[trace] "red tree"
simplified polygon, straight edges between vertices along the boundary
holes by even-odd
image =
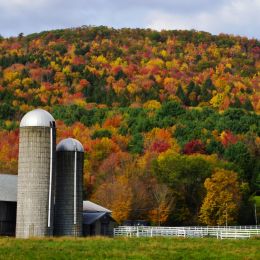
[[[202,142],[201,140],[193,140],[191,141],[186,144],[185,145],[183,149],[183,153],[186,154],[192,154],[196,153],[205,154],[205,146]]]

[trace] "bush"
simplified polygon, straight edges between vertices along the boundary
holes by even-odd
[[[106,129],[99,129],[101,130],[96,130],[91,137],[93,139],[102,138],[104,137],[111,138],[112,134],[111,131],[110,131]]]

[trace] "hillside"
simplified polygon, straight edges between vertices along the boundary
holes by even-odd
[[[120,222],[126,219],[146,219],[155,224],[224,224],[227,210],[229,223],[254,223],[251,197],[259,187],[260,159],[260,96],[259,92],[260,58],[260,42],[255,39],[226,35],[214,36],[206,32],[186,31],[164,31],[160,32],[142,29],[123,29],[117,30],[101,26],[51,31],[26,36],[20,35],[16,38],[0,38],[0,172],[8,172],[17,173],[18,139],[18,131],[19,121],[26,112],[37,107],[43,108],[52,113],[57,120],[58,132],[58,141],[66,137],[74,137],[81,141],[86,151],[84,177],[86,191],[85,196],[113,210],[114,217]],[[209,205],[215,205],[212,213]]]

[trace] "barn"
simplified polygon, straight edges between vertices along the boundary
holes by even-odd
[[[15,236],[16,224],[17,195],[17,175],[4,174],[0,174],[0,236]],[[101,235],[108,236],[113,235],[113,228],[117,226],[116,221],[112,218],[110,210],[92,202],[88,201],[83,201],[83,236],[90,236]]]
[[[5,236],[15,236],[16,220],[17,195],[17,177],[16,175],[4,174],[0,174],[0,235]]]
[[[113,234],[113,229],[117,226],[117,222],[113,219],[111,215],[112,213],[113,212],[108,209],[103,207],[90,201],[83,201],[83,236],[95,236],[99,235],[104,236],[112,236]]]

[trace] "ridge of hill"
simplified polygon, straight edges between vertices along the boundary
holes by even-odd
[[[159,32],[146,29],[123,29],[117,30],[101,26],[102,27],[87,27],[63,30],[58,30],[0,40],[0,87],[1,99],[23,113],[36,106],[47,106],[51,107],[56,104],[66,105],[75,103],[83,106],[92,103],[109,106],[142,106],[147,102],[155,100],[161,103],[170,100],[176,100],[188,107],[207,106],[222,110],[232,107],[242,108],[259,112],[260,108],[259,98],[260,42],[256,39],[227,35],[214,36],[208,33],[192,31],[165,31]]]

